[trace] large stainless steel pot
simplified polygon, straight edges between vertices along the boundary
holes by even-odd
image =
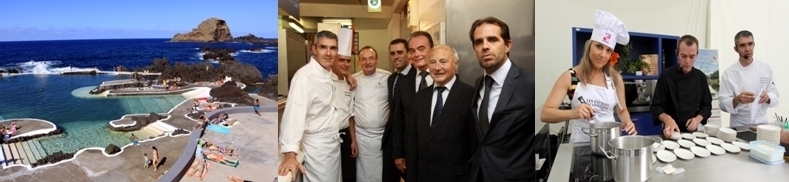
[[[608,145],[615,149],[612,151],[605,151],[605,156],[614,160],[614,180],[618,182],[641,182],[648,181],[652,176],[655,170],[652,160],[653,155],[653,144],[658,142],[661,146],[663,141],[659,137],[637,136],[622,136],[609,141]]]
[[[611,147],[606,144],[613,139],[621,136],[621,123],[617,122],[596,122],[591,124],[589,129],[581,128],[582,132],[590,136],[591,149],[594,154],[605,155],[605,151],[611,151]]]

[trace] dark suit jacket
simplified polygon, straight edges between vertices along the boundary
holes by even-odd
[[[415,88],[416,80],[416,67],[413,67],[409,73],[398,80],[396,89],[395,91],[393,115],[390,115],[392,125],[390,134],[392,142],[393,148],[392,154],[393,158],[405,158],[405,148],[407,146],[407,138],[409,130],[407,127],[412,119],[412,107],[414,99],[414,95],[416,94]]]
[[[512,64],[503,85],[498,102],[492,116],[487,134],[483,137],[477,117],[477,101],[480,97],[479,91],[482,87],[482,76],[477,79],[475,93],[472,102],[472,113],[474,117],[478,140],[481,144],[472,161],[472,169],[469,177],[471,181],[476,181],[480,171],[485,182],[520,181],[535,181],[534,133],[535,121],[534,114],[535,110],[534,93],[534,72],[524,69]]]
[[[474,130],[472,114],[470,111],[474,90],[472,86],[456,80],[452,86],[444,104],[441,114],[437,120],[434,131],[430,132],[430,121],[433,109],[430,102],[437,99],[433,97],[434,91],[433,86],[421,90],[415,95],[413,111],[414,119],[410,124],[410,128],[406,160],[408,173],[406,181],[413,182],[464,181],[468,180],[468,173],[471,167],[469,161],[476,148]]]

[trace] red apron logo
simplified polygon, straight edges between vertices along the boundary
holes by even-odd
[[[609,43],[609,41],[611,37],[612,36],[608,33],[605,33],[605,34],[602,39],[603,42],[608,43]]]

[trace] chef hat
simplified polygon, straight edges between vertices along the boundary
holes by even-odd
[[[338,37],[338,54],[344,56],[352,56],[352,47],[353,33],[351,29],[345,28],[340,28],[337,33]]]
[[[629,42],[629,35],[627,29],[622,21],[609,12],[598,10],[596,10],[594,28],[592,32],[591,40],[599,42],[608,46],[613,49],[617,43],[625,45]]]

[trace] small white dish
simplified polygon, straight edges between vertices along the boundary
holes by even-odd
[[[698,139],[693,139],[693,142],[699,145],[700,146],[706,146],[711,144],[712,143],[704,139],[696,138]]]
[[[679,144],[673,141],[664,141],[662,142],[663,146],[665,146],[666,149],[672,150],[676,149],[680,147]]]
[[[692,140],[690,139],[695,139],[696,137],[695,135],[688,133],[683,134],[681,135],[683,139],[687,139]]]
[[[742,150],[740,148],[734,145],[727,143],[722,143],[721,146],[723,148],[728,152],[731,153],[738,153]]]
[[[667,151],[663,150],[665,151],[659,151],[657,154],[657,158],[661,161],[667,163],[669,163],[674,161],[678,158],[677,157],[674,153]]]
[[[697,156],[702,157],[709,157],[711,153],[711,152],[707,150],[704,148],[694,146],[689,149]]]
[[[733,144],[733,145],[738,147],[742,149],[742,150],[749,151],[750,149],[750,148],[749,144],[741,142],[735,141],[731,143]]]
[[[707,140],[711,143],[714,144],[719,145],[723,143],[724,143],[724,141],[718,138],[714,137],[707,137],[706,140]]]
[[[695,156],[695,154],[690,151],[686,149],[680,149],[682,148],[674,150],[674,154],[679,158],[681,159],[688,160],[693,159]]]
[[[727,152],[724,149],[718,146],[714,145],[707,145],[706,148],[711,153],[717,155],[725,154]]]
[[[657,152],[660,151],[665,150],[665,146],[660,144],[661,143],[655,143],[651,146],[653,147],[653,152]]]
[[[680,140],[679,139],[678,144],[684,148],[689,148],[695,146],[695,143],[692,142],[688,140]]]
[[[781,131],[781,128],[776,126],[768,125],[761,125],[757,126],[757,132],[761,132],[772,133],[777,133]]]
[[[698,138],[704,138],[709,137],[709,135],[705,133],[700,132],[696,132],[692,134]]]
[[[678,140],[682,139],[682,137],[681,133],[677,132],[673,132],[670,138],[670,139],[674,140]]]

